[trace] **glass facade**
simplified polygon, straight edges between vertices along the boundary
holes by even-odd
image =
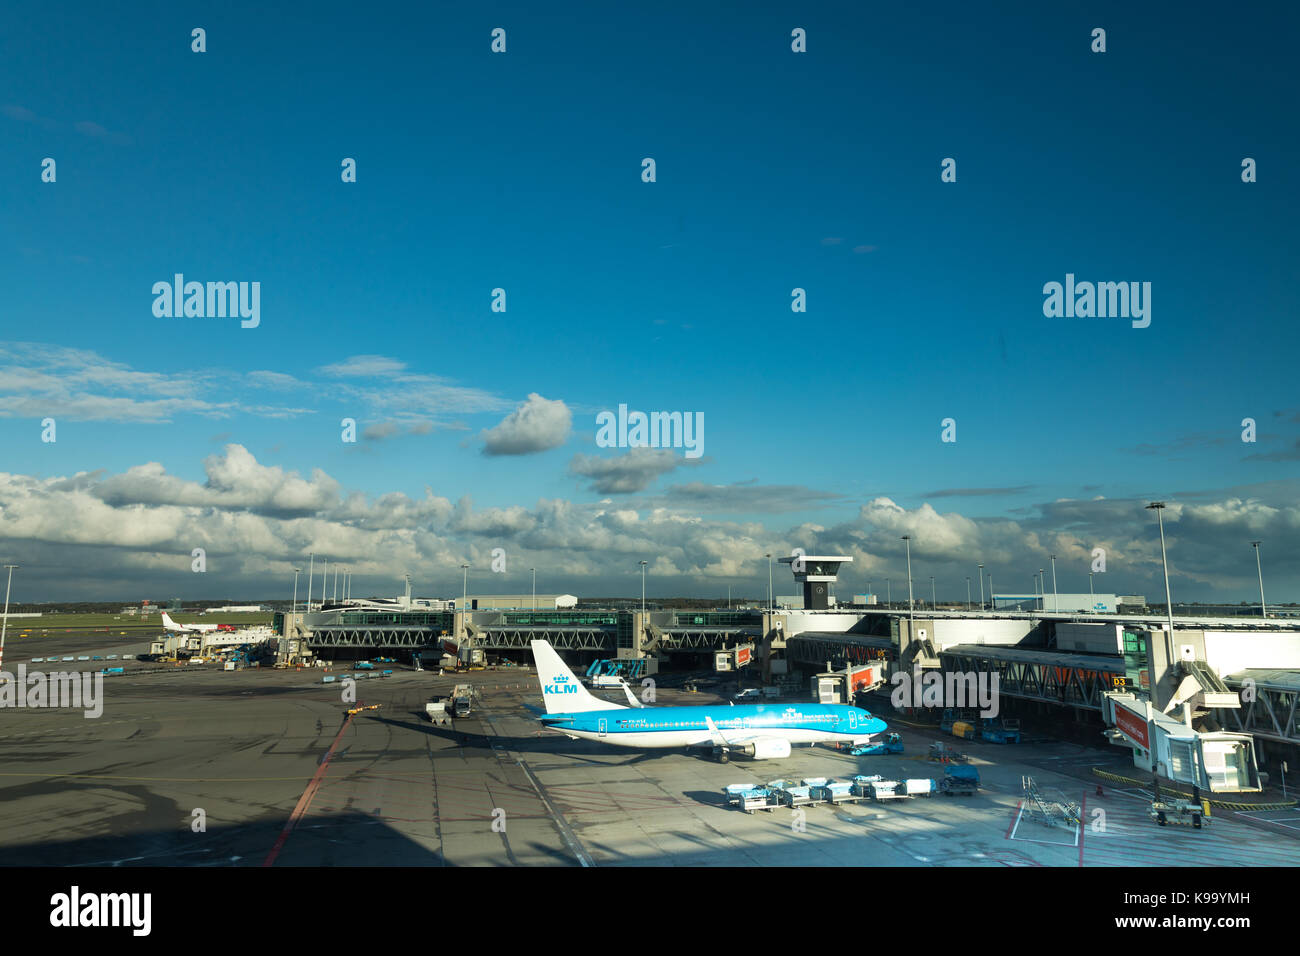
[[[675,612],[674,617],[676,627],[703,626],[722,626],[726,627],[758,625],[761,621],[761,612],[735,610],[737,611],[704,611],[700,612],[684,611]]]
[[[1125,669],[1124,682],[1129,690],[1150,692],[1149,664],[1146,634],[1132,631],[1126,628],[1123,632],[1123,654]]]
[[[337,623],[348,626],[395,626],[422,627],[450,631],[454,625],[454,612],[399,612],[377,611],[349,611],[338,615]]]
[[[618,617],[617,636],[617,648],[622,649],[635,649],[634,615],[630,613],[620,613]]]
[[[631,615],[618,612],[577,611],[525,611],[521,612],[504,612],[503,617],[503,624],[514,626],[528,626],[533,625],[546,626],[608,627],[617,624],[622,617],[627,617],[630,621]]]

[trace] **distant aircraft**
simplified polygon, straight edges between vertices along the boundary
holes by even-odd
[[[214,631],[218,629],[219,625],[215,624],[179,624],[173,621],[166,612],[162,612],[162,622],[165,630],[184,633],[204,633]]]
[[[710,748],[717,759],[726,763],[733,751],[756,759],[778,759],[790,756],[792,743],[839,742],[861,745],[888,728],[885,722],[862,709],[847,705],[762,703],[750,705],[714,705],[667,707],[643,707],[624,684],[629,706],[616,704],[593,697],[582,685],[547,641],[533,640],[531,644],[546,711],[529,707],[539,715],[541,723],[574,739],[601,740],[617,746],[640,748]]]

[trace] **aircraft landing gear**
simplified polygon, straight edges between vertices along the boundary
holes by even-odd
[[[720,763],[728,763],[730,759],[728,748],[722,747],[715,747],[713,753],[715,759]]]

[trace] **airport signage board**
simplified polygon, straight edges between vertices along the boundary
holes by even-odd
[[[1113,707],[1116,727],[1132,740],[1139,744],[1144,750],[1150,750],[1148,727],[1145,717],[1136,714],[1115,703]]]

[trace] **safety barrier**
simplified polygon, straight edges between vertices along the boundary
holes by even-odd
[[[1284,802],[1248,803],[1219,799],[1202,793],[1200,798],[1206,800],[1213,806],[1225,809],[1246,811],[1259,810],[1278,810],[1297,807],[1297,800],[1293,799]],[[1094,775],[1110,781],[1143,787],[1149,787],[1151,782],[1114,773],[1094,767],[1092,771]],[[1192,795],[1173,786],[1162,779],[1160,786],[1161,794],[1170,793],[1188,800],[1192,799]]]

